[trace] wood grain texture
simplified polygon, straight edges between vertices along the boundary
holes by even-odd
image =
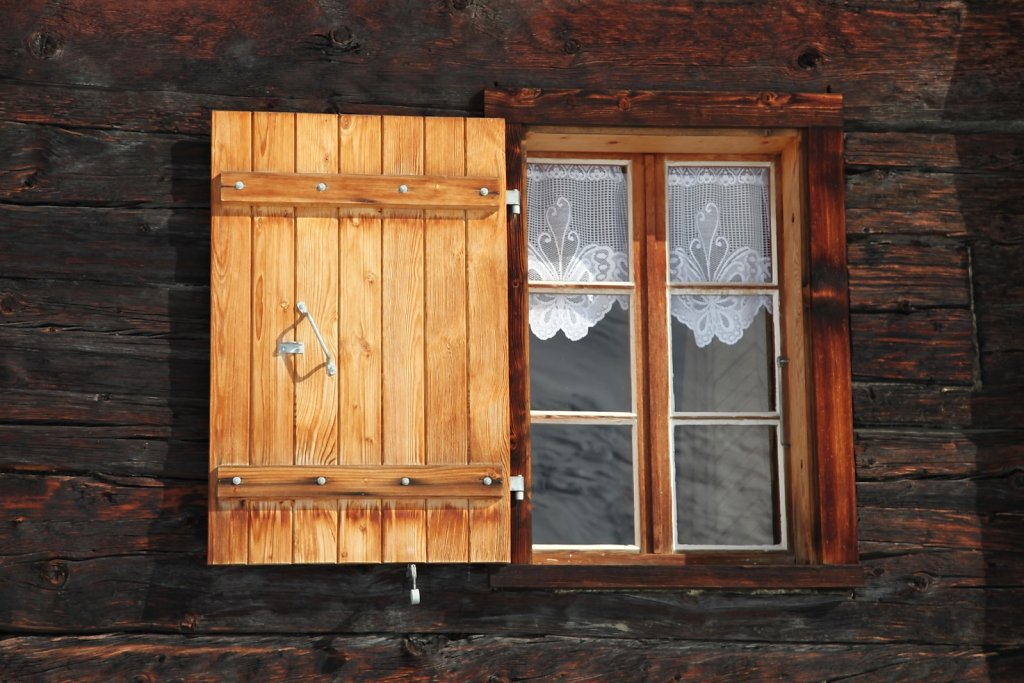
[[[252,380],[251,463],[265,465],[294,463],[294,386],[295,358],[277,353],[279,341],[294,340],[297,313],[295,309],[295,229],[293,208],[253,208],[252,267]],[[292,501],[256,502],[250,504],[249,563],[288,563],[292,561]],[[295,170],[295,116],[291,114],[258,113],[253,114],[253,170],[284,172]]]
[[[232,209],[215,204],[211,222],[211,318],[210,433],[210,471],[223,464],[248,464],[250,460],[250,336],[251,314],[248,304],[251,294],[250,272],[252,255],[251,242],[252,219],[250,209]],[[248,513],[240,503],[221,503],[210,497],[208,561],[212,564],[245,562],[248,557]],[[252,119],[248,112],[216,112],[214,116],[211,173],[225,167],[248,168],[251,164]]]
[[[295,300],[306,304],[335,362],[338,354],[339,250],[339,232],[337,210],[302,206],[295,209]],[[295,404],[294,409],[295,441],[294,464],[299,465],[335,465],[338,461],[338,378],[327,374],[326,363],[309,320],[300,318],[295,328],[295,339],[305,344],[306,353],[294,357]],[[296,500],[293,515],[293,562],[300,563],[337,561],[338,513],[336,501],[324,502]],[[339,152],[337,116],[333,115],[314,115],[298,114],[295,126],[295,172],[300,173],[337,173]]]
[[[0,475],[8,478],[0,495],[0,671],[13,680],[331,679],[384,681],[590,678],[707,680],[1014,681],[1021,671],[1022,527],[1017,501],[1022,415],[1020,286],[1024,199],[1019,163],[1024,89],[1020,42],[1024,3],[1007,2],[707,2],[655,0],[638,12],[632,2],[534,4],[503,2],[148,3],[131,9],[109,0],[7,3],[0,45],[0,215]],[[492,590],[487,567],[429,567],[422,570],[423,605],[408,607],[404,567],[206,567],[206,554],[210,247],[210,110],[337,112],[479,116],[484,87],[513,87],[843,92],[847,162],[845,174],[852,308],[851,333],[884,315],[974,307],[978,348],[946,346],[950,358],[975,354],[982,369],[976,385],[933,383],[926,377],[937,356],[907,374],[905,362],[928,345],[910,337],[860,355],[873,360],[872,373],[906,379],[858,379],[853,386],[858,481],[891,484],[863,490],[858,530],[865,585],[850,589],[635,591]],[[361,414],[345,411],[359,455],[379,453],[379,398]],[[380,284],[379,256],[352,274]],[[363,337],[366,363],[379,362],[379,337]],[[964,257],[974,303],[964,301]],[[858,347],[875,344],[873,334],[858,335]]]
[[[383,214],[382,237],[382,333],[383,464],[421,464],[425,462],[425,416],[424,259],[425,233],[422,211],[388,211]],[[426,501],[386,500],[382,502],[383,544],[383,562],[420,562],[426,554]],[[424,125],[422,117],[386,117],[382,117],[382,171],[386,174],[416,175],[424,172]]]
[[[373,211],[342,211],[339,228],[339,375],[339,463],[353,465],[382,463],[382,263],[382,232],[380,215]],[[380,500],[344,501],[339,503],[339,562],[380,562],[381,556]],[[379,116],[342,115],[338,119],[340,155],[339,170],[350,173],[377,174],[381,172],[381,120]]]
[[[782,93],[675,92],[552,90],[523,88],[518,90],[486,89],[484,100],[486,115],[504,118],[514,123],[548,125],[696,126],[745,127],[806,126],[834,126],[842,124],[842,97],[828,94]]]
[[[857,560],[856,506],[855,502],[851,391],[850,348],[843,192],[842,133],[839,128],[810,128],[806,135],[808,174],[808,217],[810,225],[810,284],[812,371],[814,382],[815,430],[820,559],[827,564],[850,564]]]
[[[465,213],[426,211],[424,224],[425,299],[425,340],[426,462],[430,464],[468,464],[468,419],[466,246],[467,221]],[[427,559],[432,562],[464,562],[469,560],[469,518],[467,501],[447,499],[427,501]],[[424,119],[424,171],[427,175],[464,176],[466,167],[465,138],[465,119],[431,117]],[[495,178],[493,195],[500,197]]]
[[[507,464],[509,460],[510,438],[507,284],[508,271],[506,210],[503,204],[498,212],[487,217],[467,216],[467,241],[469,429],[469,463],[498,461]],[[493,503],[470,502],[470,562],[508,562],[510,558],[510,499],[506,498]],[[470,175],[495,175],[499,177],[499,187],[505,187],[505,123],[498,119],[466,119],[466,172]]]
[[[471,210],[487,213],[495,211],[501,200],[500,192],[481,194],[481,188],[496,187],[496,177],[454,177],[448,172],[439,170],[425,174],[392,173],[381,176],[334,175],[327,172],[296,174],[224,172],[220,176],[220,200],[223,204],[339,207],[356,208]],[[243,187],[238,189],[235,183],[242,183]]]

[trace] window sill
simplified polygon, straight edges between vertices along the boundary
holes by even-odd
[[[508,565],[491,572],[490,583],[492,588],[510,589],[525,588],[564,589],[685,589],[694,588],[717,589],[772,589],[848,588],[861,587],[864,583],[863,567],[856,564],[840,565],[753,565],[719,566],[699,565],[673,566],[599,566],[595,565],[575,566]]]

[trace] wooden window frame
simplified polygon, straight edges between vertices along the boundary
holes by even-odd
[[[485,91],[485,116],[506,119],[507,186],[526,195],[524,142],[527,132],[550,127],[590,127],[590,134],[627,129],[707,129],[708,154],[730,152],[714,146],[723,133],[757,129],[794,129],[802,140],[799,155],[801,201],[808,240],[803,280],[809,364],[808,465],[812,470],[804,500],[809,503],[807,528],[790,542],[803,548],[783,564],[734,553],[704,553],[689,564],[657,560],[624,564],[602,563],[555,566],[532,564],[530,484],[530,436],[526,224],[524,214],[509,213],[509,308],[512,472],[526,477],[527,499],[514,506],[512,524],[512,565],[493,571],[491,586],[505,588],[674,588],[678,587],[817,588],[859,586],[864,580],[857,558],[857,545],[852,416],[849,321],[844,204],[842,96],[831,94],[547,91],[524,89]],[[666,152],[671,153],[671,130],[666,133]],[[653,164],[644,171],[653,177]]]

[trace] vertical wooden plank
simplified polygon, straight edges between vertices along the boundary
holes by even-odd
[[[814,469],[811,453],[810,430],[806,428],[812,421],[807,389],[809,385],[809,360],[807,348],[807,323],[804,313],[804,294],[802,284],[805,271],[805,254],[808,244],[805,215],[805,172],[799,139],[794,141],[781,152],[779,168],[781,204],[778,219],[780,305],[782,312],[782,354],[790,359],[781,387],[786,424],[784,428],[788,443],[786,482],[789,496],[791,546],[798,563],[811,563],[817,560],[817,541],[815,531],[816,509],[815,483],[812,476]]]
[[[216,491],[212,474],[219,465],[245,465],[249,463],[250,359],[250,314],[251,212],[248,207],[227,208],[219,203],[219,175],[222,170],[251,170],[251,116],[249,112],[214,111],[212,121],[211,175],[213,184],[213,202],[211,214],[211,333],[210,442],[210,491]],[[248,515],[243,503],[219,503],[211,495],[209,505],[208,562],[212,564],[246,563],[248,559]]]
[[[510,435],[507,285],[507,245],[506,206],[502,204],[499,211],[485,216],[470,214],[467,223],[467,311],[469,350],[468,366],[469,388],[469,459],[471,463],[500,462],[507,477],[509,466]],[[510,558],[510,499],[506,496],[494,501],[470,501],[470,562],[508,562]],[[466,175],[498,176],[500,185],[492,191],[505,192],[505,127],[502,119],[466,119]]]
[[[669,342],[668,261],[668,233],[666,203],[666,156],[656,155],[645,162],[646,220],[648,226],[645,253],[647,258],[645,318],[658,323],[647,325],[647,367],[649,376],[668,378],[670,350]],[[673,494],[671,455],[672,451],[672,435],[669,421],[671,384],[663,381],[658,387],[651,386],[647,393],[648,435],[649,453],[658,454],[650,463],[649,480],[653,551],[657,553],[671,553],[675,544],[675,514]]]
[[[631,308],[631,342],[633,353],[634,410],[638,416],[633,426],[636,446],[636,461],[634,465],[637,485],[637,492],[634,513],[638,531],[637,542],[642,553],[650,553],[652,546],[650,496],[650,453],[647,449],[647,430],[650,424],[646,418],[647,402],[646,397],[653,384],[649,381],[647,351],[647,341],[645,337],[647,304],[646,275],[646,248],[647,232],[654,227],[648,220],[647,173],[652,161],[649,155],[632,155],[630,159],[631,223],[631,277],[634,284],[634,296]]]
[[[382,324],[383,463],[388,464],[423,464],[425,447],[424,302],[424,248],[423,213],[418,211],[387,211],[383,214],[382,237],[382,293],[384,306]],[[426,560],[426,520],[425,499],[385,500],[383,506],[383,562],[413,562]],[[424,123],[422,118],[384,116],[382,120],[382,170],[384,174],[418,175],[423,173]]]
[[[452,211],[426,211],[425,216],[425,319],[426,381],[425,436],[427,464],[468,464],[468,411],[466,324],[466,212]],[[468,504],[466,500],[439,500],[427,501],[427,560],[431,562],[465,562],[469,560]],[[424,172],[432,175],[465,176],[465,124],[463,118],[430,117],[424,121],[425,145]]]
[[[808,200],[811,241],[810,255],[811,333],[815,395],[815,439],[817,454],[821,559],[823,563],[847,564],[857,562],[856,508],[855,504],[849,318],[844,197],[843,137],[841,128],[810,128],[807,132]]]
[[[525,484],[525,498],[511,506],[510,516],[511,536],[511,561],[515,563],[529,563],[532,559],[532,481],[530,464],[530,405],[528,287],[527,220],[525,165],[526,161],[523,151],[524,126],[517,124],[506,124],[506,184],[508,189],[520,190],[521,212],[508,214],[508,282],[509,332],[510,444],[510,474],[523,475]]]
[[[253,209],[252,293],[252,464],[261,465],[293,464],[294,424],[294,387],[295,357],[277,355],[278,341],[293,339],[297,316],[294,297],[294,209],[278,207],[258,207]],[[290,501],[251,502],[249,563],[290,563],[292,555],[292,505]],[[295,114],[257,112],[253,114],[253,171],[294,172]]]
[[[325,360],[309,321],[301,318],[295,332],[295,339],[305,344],[305,354],[295,357],[295,465],[324,465],[324,476],[330,476],[329,467],[338,463],[338,378],[327,374]],[[305,302],[335,360],[338,347],[338,228],[337,209],[302,207],[296,209],[295,223],[296,239],[295,298]],[[335,502],[295,501],[293,530],[293,561],[305,563],[335,562],[337,558],[338,509]],[[297,173],[338,173],[338,116],[298,114],[296,118],[295,169]]]
[[[377,210],[344,210],[340,219],[339,297],[339,463],[343,465],[382,464],[381,343],[381,219]],[[382,557],[381,536],[381,503],[379,499],[359,500],[348,499],[339,502],[339,562],[380,562]],[[346,173],[377,174],[381,173],[381,119],[377,116],[342,115],[339,119],[339,171]]]

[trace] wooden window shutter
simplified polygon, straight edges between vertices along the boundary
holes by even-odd
[[[510,558],[508,331],[503,120],[483,119],[214,112],[212,130],[211,408],[209,562],[215,564],[390,562],[508,562]],[[314,322],[338,370],[330,377]],[[302,354],[288,353],[281,343],[302,343]],[[296,309],[304,301],[308,316]]]

